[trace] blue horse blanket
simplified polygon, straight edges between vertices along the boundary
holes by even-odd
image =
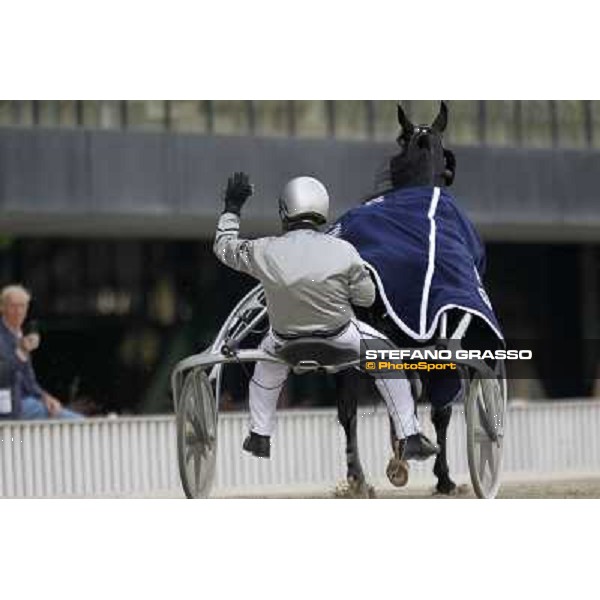
[[[438,187],[426,186],[393,190],[345,213],[328,232],[348,241],[355,246],[373,274],[380,294],[389,315],[404,332],[416,340],[428,340],[434,335],[440,315],[447,309],[460,308],[483,319],[501,340],[503,336],[490,301],[482,283],[485,269],[485,249],[477,231],[449,193]]]

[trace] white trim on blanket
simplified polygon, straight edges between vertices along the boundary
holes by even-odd
[[[420,341],[426,341],[433,337],[440,317],[443,312],[456,308],[476,316],[483,320],[492,330],[501,341],[504,341],[504,337],[498,328],[491,322],[489,318],[479,311],[459,304],[448,304],[444,305],[436,312],[430,328],[422,335],[416,332],[401,319],[392,308],[385,294],[384,288],[378,273],[371,264],[364,262],[375,278],[377,286],[385,307],[388,314],[400,329],[405,333],[414,339]]]
[[[420,313],[420,335],[422,335],[427,326],[427,313],[430,289],[435,268],[436,228],[435,215],[440,195],[440,188],[435,186],[432,196],[428,213],[428,218],[430,222],[429,244],[428,255],[428,264],[424,284],[421,302]]]

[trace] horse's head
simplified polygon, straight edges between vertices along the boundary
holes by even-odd
[[[398,121],[401,127],[401,131],[396,140],[400,148],[400,152],[391,158],[389,164],[389,178],[393,188],[427,185],[438,186],[450,186],[454,179],[456,161],[453,153],[443,147],[442,137],[448,123],[448,109],[446,103],[442,101],[439,112],[431,125],[415,125],[409,120],[400,104],[397,105]]]

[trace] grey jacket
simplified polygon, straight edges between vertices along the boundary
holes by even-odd
[[[219,220],[213,249],[218,259],[229,267],[248,274],[259,280],[264,287],[271,326],[278,333],[293,335],[333,331],[348,323],[354,315],[351,305],[370,306],[375,300],[375,287],[362,259],[352,245],[340,239],[309,229],[294,230],[277,237],[268,237],[251,240],[239,239],[239,217],[232,213],[224,213]]]

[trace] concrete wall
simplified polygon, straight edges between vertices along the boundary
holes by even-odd
[[[336,215],[344,211],[370,192],[375,173],[394,150],[393,144],[284,138],[226,137],[175,134],[0,128],[0,227],[3,233],[63,235],[189,237],[210,236],[221,205],[219,195],[229,174],[236,169],[249,172],[258,189],[245,214],[245,231],[266,232],[277,230],[275,200],[286,179],[299,174],[309,174],[323,179],[331,190]],[[600,152],[473,147],[456,148],[458,163],[457,183],[453,190],[488,239],[505,240],[517,239],[559,241],[600,240],[600,205],[597,201],[596,180],[600,172]]]

